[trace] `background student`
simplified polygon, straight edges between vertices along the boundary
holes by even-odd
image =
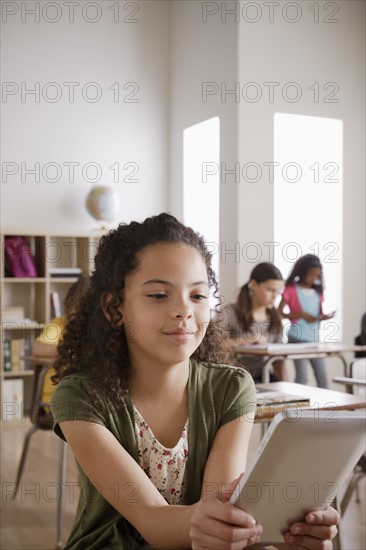
[[[297,260],[285,284],[285,289],[282,294],[282,299],[279,305],[279,311],[282,316],[289,319],[291,323],[288,333],[288,343],[300,343],[319,342],[319,329],[320,321],[330,319],[334,316],[335,312],[325,316],[322,309],[324,285],[322,264],[317,256],[308,253]],[[314,372],[318,387],[327,388],[328,384],[324,359],[317,357],[309,360]],[[307,385],[307,359],[294,359],[296,374],[295,382]],[[287,305],[289,312],[283,311]]]
[[[278,268],[271,263],[265,262],[255,266],[250,275],[249,281],[241,287],[236,303],[230,304],[224,307],[222,314],[219,318],[224,322],[224,327],[228,330],[229,338],[225,344],[233,353],[235,365],[244,367],[249,371],[256,382],[262,382],[263,358],[240,354],[235,357],[235,344],[251,344],[283,343],[283,332],[281,318],[274,306],[277,297],[283,289],[284,283],[282,275]],[[288,379],[285,361],[279,360],[273,363],[273,371],[270,375],[271,381]]]
[[[364,313],[361,320],[361,330],[359,335],[355,337],[355,345],[365,346],[366,344],[366,313]],[[366,351],[357,351],[359,352],[355,352],[355,357],[357,358],[361,358],[366,357]]]
[[[64,316],[52,318],[43,328],[42,332],[36,339],[32,346],[32,355],[49,359],[56,359],[57,355],[57,346],[62,337],[64,329],[68,319],[74,314],[82,296],[86,291],[89,285],[89,277],[81,276],[75,283],[71,285],[64,300]],[[50,368],[46,374],[43,388],[42,401],[46,403],[50,402],[54,390],[54,386],[50,378],[55,375],[54,369]]]
[[[81,493],[76,518],[65,549],[136,549],[141,547],[211,549],[242,548],[260,541],[262,529],[249,514],[227,502],[238,478],[244,469],[255,409],[255,389],[251,377],[245,370],[222,364],[224,355],[217,325],[210,322],[209,294],[211,288],[217,291],[217,283],[211,267],[211,255],[206,248],[203,238],[168,214],[162,214],[138,223],[122,224],[101,239],[89,288],[76,314],[68,323],[62,340],[56,365],[58,383],[52,402],[56,433],[67,440],[80,466]],[[330,548],[339,516],[332,508],[306,514],[306,521],[294,523],[284,537],[287,542],[298,541],[302,548]]]

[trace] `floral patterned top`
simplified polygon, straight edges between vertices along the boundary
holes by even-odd
[[[185,495],[186,487],[186,464],[188,460],[188,418],[178,443],[172,448],[166,448],[158,441],[144,419],[134,405],[135,429],[138,451],[140,465],[146,474],[169,504],[181,504]]]

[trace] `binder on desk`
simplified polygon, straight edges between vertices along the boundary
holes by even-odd
[[[306,343],[303,342],[299,343],[272,343],[261,345],[257,344],[247,345],[243,345],[239,344],[235,346],[235,350],[241,352],[248,351],[248,353],[258,351],[268,352],[272,354],[291,354],[291,352],[301,353],[322,352],[329,352],[344,351],[344,345],[337,343]]]
[[[257,394],[256,393],[257,403],[257,418],[272,416],[278,412],[311,406],[310,405],[310,399],[302,396],[298,396],[285,393],[278,390],[271,390],[260,388],[256,388]]]

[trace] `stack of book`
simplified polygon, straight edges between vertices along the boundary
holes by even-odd
[[[3,312],[3,329],[20,329],[37,324],[35,320],[25,317],[24,307],[20,306],[5,306]]]
[[[14,337],[4,341],[3,349],[4,353],[4,371],[7,372],[17,373],[29,370],[30,366],[27,358],[31,355],[31,343],[29,338],[18,338]]]
[[[27,329],[33,326],[37,329],[37,323],[25,317],[24,309],[22,306],[4,307],[4,315],[3,326],[6,332],[6,337],[3,348],[4,354],[4,372],[21,372],[30,368],[27,359],[31,351],[31,343],[30,338],[31,334]]]
[[[291,410],[310,406],[310,399],[300,396],[292,395],[276,390],[269,390],[256,387],[257,395],[257,407],[256,420],[269,419],[279,412],[285,412],[287,410]]]

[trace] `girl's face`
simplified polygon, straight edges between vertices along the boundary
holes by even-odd
[[[250,287],[252,290],[253,305],[259,307],[273,308],[274,304],[277,297],[283,289],[284,283],[282,280],[272,279],[259,283],[254,280],[250,280]]]
[[[157,365],[162,368],[187,361],[200,344],[203,338],[210,320],[209,293],[207,270],[201,255],[195,248],[186,245],[165,243],[158,243],[143,250],[140,255],[140,263],[137,271],[125,278],[124,300],[120,308],[123,320],[132,367]]]
[[[309,268],[304,276],[299,282],[307,286],[311,287],[316,283],[320,281],[322,273],[322,271],[321,267],[313,267]]]

